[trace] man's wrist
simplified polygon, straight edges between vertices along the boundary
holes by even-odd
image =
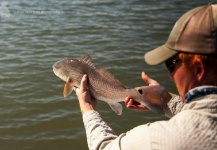
[[[87,103],[81,104],[80,102],[80,108],[82,115],[87,111],[91,110],[95,110],[94,109],[91,104]]]

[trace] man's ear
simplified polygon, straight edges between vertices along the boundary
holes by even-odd
[[[196,73],[196,76],[198,81],[201,81],[205,76],[205,68],[204,63],[200,58],[196,60],[195,63],[196,71],[195,69]]]

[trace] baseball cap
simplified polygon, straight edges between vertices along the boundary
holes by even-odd
[[[183,52],[197,54],[205,54],[216,55],[217,53],[217,4],[209,4],[207,5],[198,7],[191,10],[187,12],[182,16],[180,18],[175,24],[172,30],[166,43],[163,45],[153,50],[146,53],[144,57],[145,60],[147,64],[152,65],[156,65],[164,62],[179,52]]]

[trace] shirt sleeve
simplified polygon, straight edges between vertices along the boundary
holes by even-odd
[[[173,96],[171,100],[168,102],[167,107],[164,111],[165,115],[164,113],[165,116],[170,118],[174,116],[175,115],[180,112],[183,107],[185,103],[184,103],[181,101],[179,96],[178,95],[174,95],[176,96]]]
[[[134,128],[131,130],[118,136],[115,133],[103,120],[100,116],[99,113],[93,110],[89,110],[91,111],[86,111],[83,115],[83,120],[86,131],[87,140],[88,146],[90,150],[107,150],[116,149],[114,150],[125,149],[129,150],[132,149],[144,149],[144,144],[147,149],[150,149],[150,142],[149,137],[148,124],[139,126]]]
[[[151,144],[150,138],[151,132],[149,124],[143,125],[138,126],[131,130],[118,136],[115,133],[103,120],[98,112],[94,110],[89,110],[91,111],[86,111],[83,115],[83,120],[86,131],[87,140],[88,146],[90,150],[97,150],[126,149],[144,149],[144,145],[146,146],[146,149],[150,149],[150,142]],[[185,105],[180,100],[179,96],[175,96],[168,102],[168,107],[164,110],[165,116],[170,117],[174,116],[175,115],[179,112],[180,112],[182,108]]]
[[[191,149],[216,149],[216,116],[212,118],[215,114],[210,115],[207,113],[201,112],[197,110],[186,110],[179,113],[173,117],[169,120],[165,121],[158,121],[151,123],[138,126],[127,132],[117,136],[111,128],[103,121],[98,112],[92,110],[88,111],[83,114],[83,119],[86,131],[88,146],[90,150],[144,150],[163,149],[167,150],[182,149],[186,150]],[[177,113],[175,109],[173,113]]]
[[[92,150],[99,149],[102,143],[107,143],[112,140],[118,137],[115,135],[114,131],[103,121],[98,112],[97,112],[93,110],[89,110],[91,111],[86,111],[83,115],[83,120],[86,131],[87,141],[89,149]]]

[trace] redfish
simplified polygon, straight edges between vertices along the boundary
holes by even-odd
[[[73,90],[73,87],[78,87],[79,89],[81,79],[85,73],[88,77],[88,88],[92,98],[104,101],[108,103],[112,109],[116,114],[121,115],[122,111],[122,105],[118,102],[122,102],[128,95],[134,100],[145,106],[149,109],[155,112],[162,112],[162,106],[161,95],[164,90],[164,87],[156,85],[157,86],[146,86],[138,87],[134,89],[130,89],[113,76],[113,75],[103,68],[96,69],[93,64],[90,55],[85,55],[80,59],[66,58],[55,63],[52,67],[55,74],[57,76],[66,82],[63,93],[64,97],[68,96]]]

